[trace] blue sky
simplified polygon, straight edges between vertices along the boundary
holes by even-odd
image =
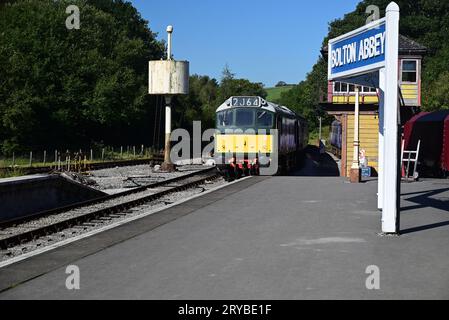
[[[355,9],[359,0],[277,0],[172,0],[168,1],[142,0],[132,0],[133,5],[138,9],[144,19],[148,20],[150,29],[158,34],[158,39],[166,39],[166,26],[170,24],[174,26],[173,41],[173,53],[176,60],[189,60],[191,74],[209,75],[219,80],[224,66],[228,64],[231,70],[237,77],[263,83],[268,87],[273,86],[280,80],[290,83],[297,83],[304,79],[317,59],[322,40],[327,33],[329,22]]]

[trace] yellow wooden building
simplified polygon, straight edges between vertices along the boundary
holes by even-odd
[[[335,150],[337,155],[341,156],[341,175],[348,177],[352,163],[353,157],[354,125],[355,91],[355,85],[347,83],[328,81],[327,102],[321,104],[324,110],[329,114],[334,116],[341,123],[341,145],[334,145],[331,149]],[[421,104],[421,61],[426,52],[426,48],[414,41],[403,36],[400,36],[399,43],[399,83],[400,87],[402,104],[401,109],[401,123],[404,123],[420,110]],[[360,150],[364,152],[367,161],[367,165],[371,167],[376,171],[378,166],[378,139],[379,121],[378,114],[379,102],[378,93],[375,88],[363,87],[359,87],[360,116],[359,120],[360,136]],[[322,55],[327,56],[327,47],[322,50]]]

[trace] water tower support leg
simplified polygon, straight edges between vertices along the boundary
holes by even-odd
[[[166,113],[165,111],[166,116],[165,127],[165,141],[164,158],[164,162],[161,167],[162,170],[171,172],[175,171],[175,166],[171,161],[170,157],[171,147],[170,139],[171,133],[171,97],[169,96],[165,96],[166,108],[165,107]]]

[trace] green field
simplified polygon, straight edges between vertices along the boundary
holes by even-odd
[[[276,102],[280,99],[282,91],[283,92],[285,92],[290,90],[294,86],[286,86],[282,87],[279,87],[265,88],[266,92],[268,93],[267,100],[272,102]]]

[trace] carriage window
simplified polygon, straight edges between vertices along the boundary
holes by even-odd
[[[341,83],[341,92],[347,92],[348,90],[348,84],[346,83]]]
[[[257,126],[264,127],[272,127],[273,125],[273,114],[270,113],[266,111],[258,111],[257,114]]]
[[[232,126],[234,121],[233,120],[233,114],[234,114],[233,110],[226,110],[228,111],[223,111],[218,113],[217,116],[217,126],[220,127],[228,126]]]
[[[253,126],[254,124],[254,110],[246,109],[237,109],[236,112],[236,126]]]
[[[411,82],[415,83],[417,80],[417,61],[415,60],[402,60],[402,81],[405,82]]]

